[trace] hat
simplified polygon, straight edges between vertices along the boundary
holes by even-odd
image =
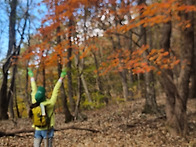
[[[45,101],[45,88],[40,86],[40,88],[39,86],[35,95],[35,98],[36,102],[40,103],[44,101]]]

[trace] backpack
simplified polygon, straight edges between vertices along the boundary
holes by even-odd
[[[41,108],[40,104],[38,103],[34,103],[36,104],[31,104],[30,109],[29,117],[32,118],[33,124],[34,126],[42,128],[45,127],[49,127],[50,125],[50,121],[51,117],[48,116],[46,110],[45,112],[46,109],[47,108],[46,107],[42,105],[43,107]],[[45,109],[45,110],[43,110],[43,112],[42,111],[42,109]],[[52,114],[51,115],[52,117]],[[44,114],[43,113],[44,112]]]
[[[50,125],[50,119],[47,114],[46,112],[46,115],[42,115],[41,107],[39,106],[32,108],[32,114],[33,114],[32,118],[34,126],[42,128]]]

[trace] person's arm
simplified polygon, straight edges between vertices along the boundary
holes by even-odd
[[[35,80],[33,76],[34,76],[32,71],[29,67],[28,69],[28,75],[30,76],[31,86],[32,92],[31,93],[32,103],[35,103],[36,102],[35,97],[36,91],[37,93],[37,88]]]
[[[53,90],[52,95],[49,101],[46,101],[41,104],[47,105],[50,104],[51,105],[55,105],[55,104],[57,100],[58,93],[62,84],[63,80],[63,79],[66,75],[66,71],[64,69],[61,73],[61,75],[56,84]]]

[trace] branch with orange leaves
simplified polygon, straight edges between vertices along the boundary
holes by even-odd
[[[133,71],[133,73],[143,73],[151,71],[156,71],[156,73],[160,74],[161,72],[162,71],[158,69],[172,69],[181,61],[174,56],[169,56],[169,52],[165,51],[163,50],[165,49],[152,49],[149,53],[146,61],[146,58],[141,55],[148,49],[148,46],[143,46],[143,47],[135,51],[130,55],[129,51],[127,50],[121,50],[120,52],[116,52],[112,54],[109,55],[107,59],[107,62],[102,62],[101,67],[98,69],[102,72],[99,73],[102,75],[106,74],[111,71],[116,71],[114,72],[121,71],[124,69],[128,69]],[[118,57],[120,57],[121,55],[121,58]]]

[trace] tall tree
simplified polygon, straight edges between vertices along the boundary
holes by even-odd
[[[78,77],[78,80],[81,79],[84,90],[85,90],[86,96],[89,102],[93,102],[92,101],[91,95],[88,88],[87,83],[85,79],[84,73],[83,73],[85,65],[85,58],[82,58],[80,62],[79,60],[80,60],[78,57],[77,65],[78,63],[77,67],[79,68],[78,71],[78,76],[81,76],[81,78]],[[81,55],[82,54],[84,54],[85,50],[87,47],[87,39],[88,33],[87,35],[88,31],[87,26],[87,21],[89,13],[89,11],[87,7],[85,5],[84,10],[84,15],[83,22],[84,20],[83,29],[84,35],[83,33],[84,43],[84,49],[83,47]],[[78,87],[80,90],[79,86]],[[80,73],[81,71],[81,75]]]
[[[143,111],[147,113],[157,113],[158,111],[157,103],[156,100],[155,91],[154,82],[153,71],[149,71],[149,72],[144,73],[145,81],[145,101],[146,99],[144,109]],[[144,45],[144,46],[147,45],[147,32],[145,27],[141,25],[140,27],[141,45],[141,46]],[[145,6],[146,4],[146,0],[139,0],[138,3],[138,5]],[[146,60],[146,63],[149,64],[150,64],[150,63],[147,58],[148,53],[147,52],[146,50],[143,55]],[[141,9],[140,15],[142,15],[142,13],[143,9]],[[150,52],[150,51],[151,50],[147,51]],[[143,19],[145,19],[144,17]]]
[[[194,26],[193,28],[194,32],[194,56],[193,61],[194,59],[193,64],[191,76],[191,81],[190,86],[191,84],[189,96],[191,98],[196,98],[196,89],[195,91],[196,87],[196,66],[193,65],[196,65],[196,36],[195,38],[196,34],[196,12],[192,12],[194,13],[193,20],[194,18],[193,22]],[[196,5],[196,1],[193,1],[193,5]]]
[[[10,10],[11,8],[9,19],[9,43],[8,50],[6,58],[6,61],[3,66],[3,81],[1,86],[0,95],[0,119],[8,119],[8,107],[9,101],[7,93],[7,89],[8,75],[8,71],[11,65],[11,59],[14,54],[15,54],[16,46],[16,33],[15,29],[16,23],[16,14],[17,0],[12,0],[10,3]]]
[[[167,70],[163,71],[163,73],[161,77],[161,82],[167,95],[166,102],[166,109],[167,123],[169,127],[171,132],[174,134],[186,135],[188,127],[187,126],[187,114],[186,114],[188,95],[189,85],[189,81],[191,72],[191,68],[193,59],[193,44],[194,40],[193,21],[193,12],[188,12],[182,11],[179,15],[182,20],[183,21],[190,20],[190,27],[182,26],[181,31],[181,38],[180,57],[181,61],[180,68],[179,79],[178,77],[179,83],[175,84],[172,71],[171,70]],[[170,43],[172,23],[170,20],[169,22],[164,25],[163,30],[162,48],[163,48],[168,51],[170,48]],[[193,1],[191,0],[186,0],[188,1],[182,0],[184,1],[178,1],[182,4],[184,4],[191,5]]]
[[[65,116],[65,121],[66,123],[71,121],[72,119],[73,121],[73,117],[70,112],[68,107],[67,100],[67,96],[65,92],[64,83],[62,83],[61,88],[61,95],[63,103],[63,107]],[[55,8],[56,12],[55,10],[56,20],[58,24],[59,22],[59,26],[56,28],[57,40],[56,38],[57,44],[61,45],[61,37],[63,36],[57,34],[59,34],[61,30],[60,24],[59,13],[57,9],[58,9],[58,5],[57,0],[55,2]],[[57,65],[58,63],[58,73],[60,77],[60,73],[62,72],[63,65],[62,67],[62,56],[61,58],[60,54],[58,54]]]
[[[26,5],[26,9],[23,16],[22,16],[21,20],[24,19],[24,23],[21,29],[20,36],[19,44],[16,46],[15,46],[13,54],[12,53],[13,59],[12,59],[13,64],[13,68],[12,73],[11,82],[8,92],[8,102],[10,102],[10,113],[11,117],[14,117],[13,103],[14,95],[15,97],[14,93],[16,92],[15,88],[16,88],[15,84],[17,69],[18,56],[20,55],[21,45],[23,42],[24,37],[25,33],[25,30],[27,25],[27,21],[29,16],[29,8],[30,4],[29,0],[27,0]]]
[[[129,100],[130,96],[129,94],[129,90],[127,76],[127,70],[125,69],[121,69],[123,70],[119,71],[119,74],[121,78],[123,91],[123,96],[125,100],[125,101]],[[114,50],[123,50],[123,48],[121,44],[121,38],[119,34],[116,35],[117,41],[117,43],[115,44],[113,44]],[[123,17],[124,16],[120,16],[116,13],[114,14],[115,20],[114,18],[115,23],[114,21],[116,28],[118,25],[122,25]],[[121,5],[119,7],[118,4],[115,4],[118,2],[114,3],[113,2],[112,9],[115,13],[116,11]],[[119,66],[123,66],[123,61],[122,63],[123,58],[120,52],[118,59],[119,58],[120,61],[119,64],[120,62]],[[113,38],[113,42],[115,42],[114,40]]]
[[[4,74],[2,85],[0,92],[0,104],[4,106],[0,107],[0,119],[7,119],[8,117],[7,112],[8,114],[8,109],[9,101],[11,105],[10,112],[12,117],[14,116],[13,109],[13,101],[15,84],[15,80],[17,69],[17,65],[18,57],[20,54],[21,45],[23,42],[25,34],[25,30],[27,25],[27,20],[29,16],[29,10],[30,2],[29,0],[26,2],[25,11],[24,10],[22,14],[24,16],[17,17],[17,10],[18,2],[17,0],[13,0],[9,2],[10,7],[9,24],[9,39],[8,50],[5,63],[4,62],[3,69],[3,76]],[[13,66],[12,70],[11,75],[12,73],[10,85],[9,89],[7,89],[8,79],[8,72],[11,66],[12,68]],[[16,40],[16,22],[18,21],[18,29],[19,39],[17,44]]]
[[[68,86],[68,95],[70,103],[71,111],[74,112],[75,108],[75,103],[73,97],[73,93],[72,78],[72,60],[70,60],[72,56],[72,49],[73,51],[72,44],[72,39],[71,41],[73,30],[73,26],[72,26],[74,22],[72,21],[74,21],[73,18],[74,17],[72,13],[70,17],[69,16],[68,31],[68,40],[69,44],[67,56],[67,61],[68,59],[67,66],[67,70]]]

